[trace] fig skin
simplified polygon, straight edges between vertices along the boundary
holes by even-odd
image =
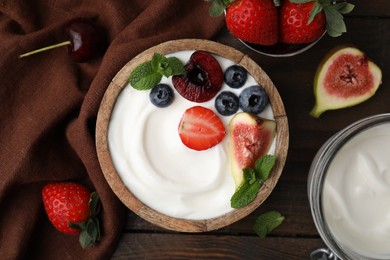
[[[310,114],[312,117],[318,118],[324,112],[328,110],[334,110],[353,106],[361,103],[374,95],[382,82],[382,73],[380,68],[365,55],[362,51],[351,45],[342,45],[330,51],[322,61],[317,69],[314,81],[314,92],[316,103]],[[359,57],[359,62],[353,63],[352,65],[346,61],[345,67],[352,75],[352,85],[355,89],[360,90],[348,95],[342,95],[345,82],[343,82],[343,75],[339,74],[341,70],[335,71],[330,71],[330,67],[341,59],[343,59],[347,56],[354,57]],[[335,88],[333,83],[332,94],[328,91],[326,86],[330,83],[326,82],[328,74],[335,75],[339,81],[339,85]],[[362,82],[367,82],[372,85],[368,86],[367,84],[359,86]],[[367,70],[362,72],[361,71],[365,69],[365,65]]]

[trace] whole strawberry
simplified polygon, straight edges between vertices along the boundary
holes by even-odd
[[[281,6],[279,20],[280,18],[280,40],[285,43],[293,44],[297,44],[310,43],[318,39],[322,36],[326,29],[326,20],[325,16],[323,12],[318,13],[315,17],[310,23],[308,22],[315,3],[314,1],[300,4],[290,2],[289,0],[284,0]]]
[[[74,235],[76,234],[80,234],[79,240],[82,247],[92,246],[100,237],[100,233],[99,222],[97,217],[100,207],[99,199],[96,193],[92,193],[85,187],[77,183],[64,182],[62,183],[51,183],[44,186],[42,190],[42,196],[45,209],[49,219],[56,229],[66,234]]]
[[[332,0],[283,0],[279,12],[280,41],[289,44],[303,44],[312,42],[320,38],[326,30],[330,36],[335,37],[339,36],[346,31],[346,26],[342,15],[353,11],[354,5],[344,2],[336,3]]]
[[[238,0],[234,1],[230,0],[215,0],[210,8],[210,14],[213,16],[217,16],[223,13],[223,11],[226,7],[226,15],[225,19],[228,30],[236,37],[246,42],[263,45],[275,45],[278,41],[278,36],[279,32],[278,27],[278,14],[275,6],[273,0]]]

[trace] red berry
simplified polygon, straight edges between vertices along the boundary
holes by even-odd
[[[68,54],[71,58],[77,62],[85,62],[89,60],[97,57],[104,52],[107,46],[106,34],[104,30],[95,25],[89,20],[81,18],[77,18],[70,21],[64,26],[64,33],[67,39],[68,40],[25,53],[19,56],[19,58],[23,58],[38,53],[57,48],[64,46],[68,46]]]
[[[207,108],[200,106],[195,106],[190,108],[185,111],[181,120],[178,127],[179,135],[183,144],[192,149],[200,151],[208,149],[216,145],[221,142],[224,137],[226,132],[223,124],[219,117],[211,110]]]
[[[280,11],[280,41],[291,44],[301,44],[313,42],[321,37],[325,31],[326,27],[326,20],[325,16],[323,12],[318,13],[314,19],[308,24],[309,17],[315,3],[314,1],[301,4],[292,3],[288,0],[284,0],[282,4]]]
[[[81,233],[80,236],[80,242],[83,247],[92,246],[100,237],[99,220],[98,222],[97,215],[100,208],[99,199],[96,193],[92,193],[85,187],[80,184],[67,182],[61,183],[51,183],[44,186],[42,192],[43,204],[49,219],[56,229],[66,234],[72,235]]]
[[[226,8],[226,23],[227,27],[232,34],[242,40],[251,43],[263,45],[273,45],[277,43],[279,30],[278,29],[278,15],[277,10],[272,0],[236,0]]]
[[[80,18],[69,21],[64,27],[64,33],[65,35],[71,43],[68,47],[68,55],[74,60],[78,62],[85,62],[98,56],[103,52],[106,46],[106,37],[104,31],[96,25],[92,24],[90,20]]]
[[[79,230],[68,226],[68,222],[76,223],[85,222],[89,216],[89,210],[88,206],[91,192],[86,188],[79,184],[73,183],[52,183],[45,186],[42,191],[44,206],[50,221],[60,231],[67,234],[77,234],[81,232]]]
[[[195,102],[205,102],[213,98],[219,91],[222,87],[224,79],[223,72],[217,60],[210,54],[204,51],[195,51],[191,56],[187,64],[185,65],[186,75],[174,76],[172,78],[173,85],[180,95],[181,95],[188,100]]]

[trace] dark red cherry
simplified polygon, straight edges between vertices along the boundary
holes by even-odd
[[[33,54],[56,48],[63,46],[67,46],[68,54],[74,61],[79,62],[85,62],[89,60],[93,59],[101,55],[105,50],[107,46],[107,40],[105,31],[103,29],[92,23],[92,21],[87,19],[82,18],[78,18],[70,21],[65,25],[63,30],[65,37],[69,40],[53,45],[49,46],[36,50],[20,55],[19,58],[27,57]]]
[[[64,33],[65,35],[71,43],[71,44],[67,46],[69,56],[74,60],[78,62],[85,62],[89,60],[97,57],[101,55],[104,51],[106,47],[106,36],[103,29],[99,28],[86,19],[77,19],[71,21],[64,26]]]

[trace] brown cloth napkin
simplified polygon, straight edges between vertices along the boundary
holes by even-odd
[[[223,18],[218,19],[209,17],[208,12],[209,4],[201,0],[196,1],[170,0],[151,1],[143,0],[30,0],[26,1],[0,0],[0,183],[0,259],[109,259],[118,244],[125,220],[126,209],[116,197],[105,180],[98,163],[94,139],[95,122],[99,105],[103,95],[112,78],[132,57],[149,47],[168,40],[183,38],[211,38],[223,26]],[[41,189],[47,182],[72,181],[84,184],[99,194],[102,202],[102,210],[100,217],[102,232],[102,239],[94,248],[82,249],[78,243],[78,237],[62,234],[53,227],[45,214],[41,197]],[[64,40],[61,26],[74,17],[94,18],[98,24],[106,29],[109,37],[109,47],[103,57],[84,63],[76,63],[69,58],[65,47],[21,59],[17,59],[19,54]]]

